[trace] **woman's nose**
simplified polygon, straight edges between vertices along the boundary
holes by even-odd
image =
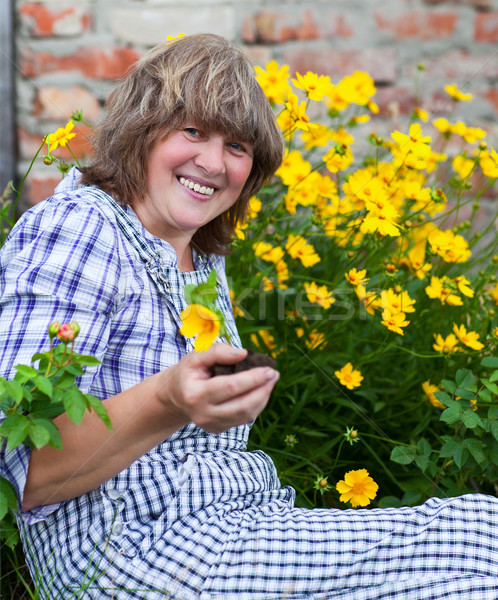
[[[217,135],[211,135],[206,141],[199,145],[199,151],[193,162],[207,174],[215,175],[214,174],[224,173],[225,169],[225,141],[223,136]]]

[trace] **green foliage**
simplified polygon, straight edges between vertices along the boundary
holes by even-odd
[[[35,354],[32,358],[33,365],[19,365],[15,367],[16,373],[13,379],[0,378],[0,409],[6,416],[0,425],[0,441],[7,444],[8,449],[12,450],[22,444],[39,449],[47,445],[58,449],[62,447],[60,434],[53,419],[64,412],[76,423],[80,423],[86,411],[93,410],[110,430],[111,424],[105,407],[95,396],[81,392],[76,379],[83,375],[85,367],[92,367],[101,363],[94,357],[80,354],[74,351],[74,338],[65,340],[58,344],[53,344],[54,332],[50,337],[50,349],[46,352]],[[0,478],[0,520],[7,516],[10,511],[16,509],[16,499],[14,490],[9,482]],[[59,332],[59,324],[54,328]]]

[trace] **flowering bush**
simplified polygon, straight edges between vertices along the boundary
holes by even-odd
[[[273,61],[264,68],[256,67],[257,77],[274,107],[286,141],[285,158],[275,177],[251,200],[248,217],[239,227],[228,267],[234,309],[244,344],[272,354],[282,375],[269,405],[252,428],[251,447],[264,449],[275,459],[282,483],[297,488],[299,504],[313,506],[318,496],[323,506],[366,505],[375,498],[378,483],[377,505],[388,506],[417,503],[430,496],[443,496],[475,491],[495,493],[498,470],[498,411],[497,242],[493,219],[476,231],[475,221],[483,219],[479,200],[498,178],[498,152],[487,146],[485,131],[449,117],[428,121],[427,112],[414,105],[408,132],[395,131],[385,140],[370,129],[358,134],[379,110],[374,102],[375,85],[367,73],[356,72],[333,85],[329,77],[308,73],[290,78],[288,68]],[[445,88],[452,108],[472,98],[451,84]]]

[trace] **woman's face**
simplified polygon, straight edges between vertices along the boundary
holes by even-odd
[[[175,247],[175,243],[187,246],[196,231],[232,206],[239,197],[253,165],[252,148],[251,143],[242,143],[225,134],[217,132],[203,132],[193,124],[188,124],[179,130],[175,130],[165,138],[157,141],[151,149],[148,164],[148,186],[143,200],[134,203],[134,209],[143,224],[151,233],[168,241]]]

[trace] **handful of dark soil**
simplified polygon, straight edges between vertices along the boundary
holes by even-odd
[[[232,374],[260,366],[267,366],[273,368],[276,366],[276,362],[272,357],[262,353],[258,353],[249,349],[246,357],[241,361],[232,365],[215,364],[210,369],[212,376]]]

